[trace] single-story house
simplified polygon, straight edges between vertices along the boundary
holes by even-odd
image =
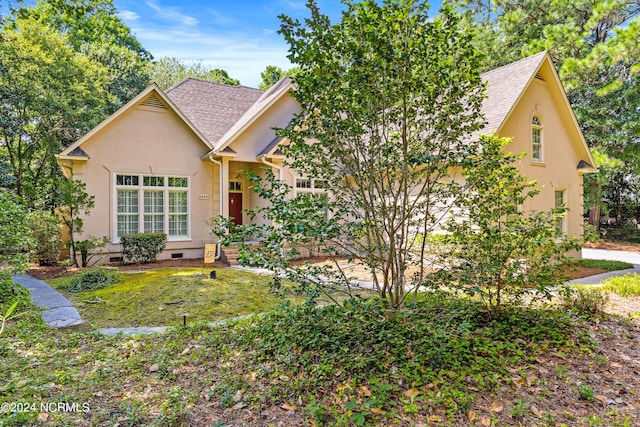
[[[202,258],[205,244],[216,242],[207,223],[215,215],[231,216],[238,225],[249,220],[242,210],[260,205],[263,201],[250,191],[241,171],[247,169],[262,175],[266,166],[297,191],[325,191],[311,179],[296,176],[293,171],[283,166],[284,159],[273,127],[286,127],[300,107],[291,94],[294,89],[291,80],[285,77],[267,91],[240,86],[231,86],[192,79],[188,79],[165,91],[153,84],[57,156],[65,176],[85,182],[87,192],[95,196],[95,206],[85,220],[84,233],[76,238],[109,236],[107,261],[118,261],[121,254],[120,235],[142,232],[164,232],[169,236],[166,249],[160,258]],[[544,188],[524,209],[546,210],[564,203],[571,209],[561,225],[567,235],[582,236],[583,218],[583,174],[593,172],[594,162],[549,55],[543,52],[481,75],[488,84],[488,97],[482,106],[487,125],[483,132],[514,138],[507,151],[529,153],[518,165],[524,175],[536,180]]]

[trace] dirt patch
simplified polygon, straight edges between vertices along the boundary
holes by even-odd
[[[600,274],[609,272],[609,270],[602,269],[598,268],[592,268],[580,266],[573,266],[569,267],[565,266],[564,269],[565,273],[569,280],[587,277]]]
[[[640,252],[640,245],[635,245],[630,243],[626,243],[610,242],[604,241],[606,242],[586,242],[583,246],[587,248],[600,249],[613,250],[635,252]]]

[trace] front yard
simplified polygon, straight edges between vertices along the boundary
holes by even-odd
[[[68,292],[66,288],[74,278],[71,276],[50,280],[47,282],[59,290],[73,302],[83,318],[93,325],[99,327],[123,327],[176,325],[182,323],[181,313],[189,313],[188,322],[212,321],[266,311],[277,307],[286,301],[270,291],[270,276],[226,268],[216,268],[217,279],[209,279],[211,269],[195,268],[163,268],[136,272],[121,273],[119,282],[106,288],[76,293]],[[287,299],[296,305],[303,299],[294,297]]]

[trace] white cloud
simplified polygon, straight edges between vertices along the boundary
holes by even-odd
[[[171,6],[163,7],[153,2],[149,1],[145,3],[149,7],[154,10],[159,18],[166,19],[178,22],[186,26],[195,26],[199,24],[199,21],[195,18],[191,16],[181,13],[179,8]]]
[[[140,17],[138,14],[132,11],[128,10],[120,10],[118,14],[123,21],[128,22],[133,22],[137,21]]]

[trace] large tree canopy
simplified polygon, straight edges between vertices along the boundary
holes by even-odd
[[[2,69],[0,76],[0,93],[3,101],[0,105],[0,154],[6,155],[15,181],[14,186],[16,193],[27,206],[55,206],[56,187],[61,175],[53,155],[102,120],[104,107],[112,99],[105,89],[107,82],[107,70],[86,56],[72,50],[64,38],[54,30],[35,21],[16,19],[12,30],[5,27],[0,45],[0,62]]]
[[[457,15],[447,8],[434,18],[428,16],[428,5],[418,1],[389,1],[381,5],[372,0],[360,2],[345,2],[347,9],[339,23],[332,24],[312,0],[308,4],[311,15],[303,24],[283,15],[281,31],[290,45],[289,60],[300,68],[294,78],[296,86],[294,95],[302,108],[289,127],[279,131],[291,141],[283,150],[299,174],[314,177],[315,187],[331,188],[331,197],[300,195],[289,202],[285,195],[287,189],[277,182],[266,183],[254,176],[254,188],[272,203],[257,213],[276,223],[275,227],[247,227],[246,233],[263,236],[267,241],[256,260],[279,271],[289,271],[299,283],[344,284],[345,271],[291,269],[280,248],[315,245],[331,255],[347,253],[359,258],[372,272],[376,290],[395,305],[401,305],[409,288],[416,289],[424,282],[428,261],[425,255],[425,239],[416,244],[416,236],[430,234],[442,216],[451,208],[457,188],[448,174],[469,148],[470,135],[481,127],[480,109],[485,90],[478,71],[482,59],[470,44],[472,37],[461,29]],[[412,277],[406,271],[410,262],[419,267]]]
[[[172,57],[165,57],[153,62],[150,69],[150,77],[151,81],[156,83],[163,91],[187,78],[195,78],[207,81],[232,85],[238,85],[241,83],[236,79],[231,78],[225,70],[207,67],[201,61],[189,64]]]

